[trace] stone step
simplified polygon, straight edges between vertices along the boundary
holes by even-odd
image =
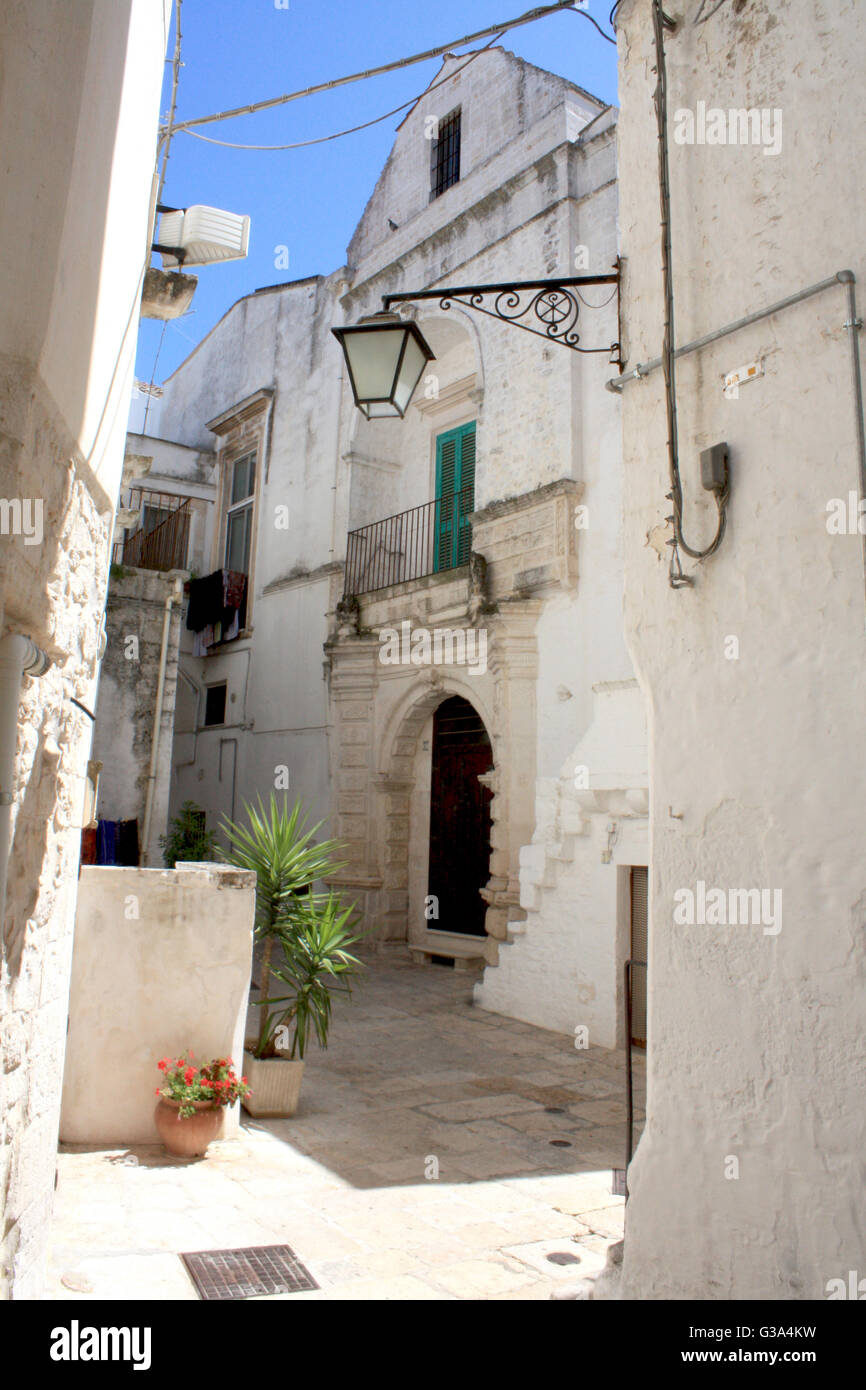
[[[416,964],[424,965],[429,963],[433,957],[444,957],[454,959],[454,970],[467,971],[482,971],[489,963],[485,952],[485,947],[481,938],[470,938],[465,942],[434,942],[422,944],[409,943],[409,955]]]

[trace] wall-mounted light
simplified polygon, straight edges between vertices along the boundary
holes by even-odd
[[[383,296],[383,310],[345,328],[331,329],[343,347],[356,404],[369,419],[403,417],[428,361],[436,358],[416,324],[402,319],[392,311],[391,304],[438,300],[440,309],[447,312],[456,306],[483,314],[578,353],[608,353],[610,363],[620,363],[620,342],[596,347],[581,347],[578,323],[581,306],[593,308],[581,299],[580,290],[587,285],[613,284],[618,294],[619,269],[607,275],[572,277],[555,280],[524,281],[402,292]]]
[[[428,361],[435,360],[435,356],[416,324],[388,311],[381,311],[361,319],[355,326],[331,329],[343,348],[356,405],[368,419],[403,417]]]

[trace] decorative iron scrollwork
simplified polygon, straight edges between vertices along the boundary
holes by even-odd
[[[397,294],[385,297],[384,304],[387,309],[392,303],[426,299],[438,299],[440,308],[447,311],[456,305],[482,313],[580,353],[606,353],[611,362],[619,362],[621,344],[617,341],[599,346],[583,347],[578,329],[581,307],[592,310],[604,308],[618,292],[618,273],[610,275],[577,277],[560,281],[549,280],[423,291],[412,294]],[[613,285],[611,294],[602,304],[594,305],[582,297],[579,286]]]

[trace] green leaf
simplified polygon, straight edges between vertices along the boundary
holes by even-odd
[[[256,933],[266,942],[263,991],[273,976],[289,987],[292,995],[257,1000],[262,1009],[256,1055],[260,1057],[273,1050],[273,1037],[281,1024],[292,1028],[291,1056],[303,1056],[312,1025],[321,1046],[326,1046],[330,1014],[329,979],[359,969],[362,963],[345,949],[361,939],[350,934],[355,906],[345,907],[335,892],[314,892],[313,885],[334,875],[346,863],[336,857],[345,845],[337,840],[313,840],[323,821],[308,829],[298,801],[290,812],[285,797],[280,804],[273,792],[267,809],[259,798],[256,808],[245,803],[246,825],[224,819],[222,828],[231,848],[222,857],[235,865],[256,872]],[[271,964],[271,942],[283,951],[283,971]],[[281,1011],[269,1015],[265,1010],[272,1002],[286,1005]]]

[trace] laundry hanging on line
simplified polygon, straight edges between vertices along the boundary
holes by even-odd
[[[106,866],[138,867],[140,862],[140,849],[137,817],[117,822],[100,818],[92,833],[94,838],[82,838],[82,862]]]
[[[190,582],[186,627],[195,634],[193,654],[197,656],[206,655],[211,647],[236,638],[246,619],[247,576],[241,572],[218,570],[210,575]]]

